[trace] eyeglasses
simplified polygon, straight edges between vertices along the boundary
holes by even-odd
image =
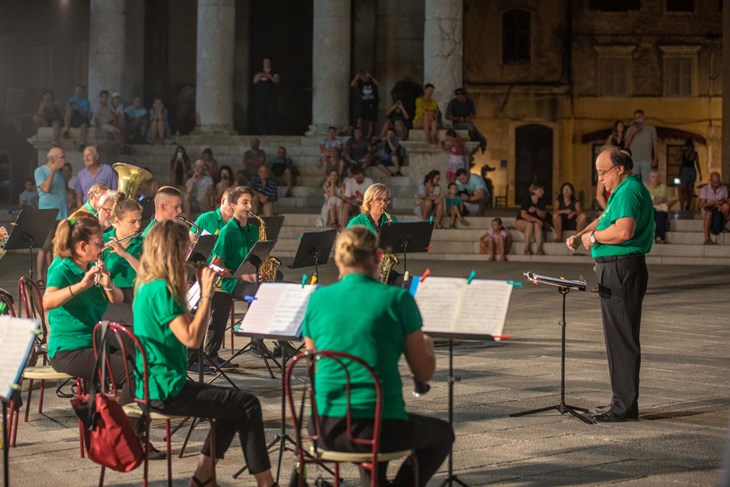
[[[104,246],[104,245],[103,241],[95,241],[93,242],[89,242],[90,245],[94,245],[99,248],[103,248]]]
[[[619,166],[615,165],[610,168],[610,169],[603,171],[597,171],[598,178],[603,178],[608,173]]]
[[[379,203],[389,204],[391,200],[390,198],[386,198],[379,197],[375,198],[375,201]]]
[[[99,211],[103,211],[102,210],[105,212],[110,213],[113,211],[113,208],[109,208],[101,207],[100,206]]]

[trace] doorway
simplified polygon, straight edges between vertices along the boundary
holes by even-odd
[[[534,184],[544,185],[546,197],[549,201],[553,186],[553,129],[542,125],[530,124],[518,127],[515,132],[515,152],[516,158],[514,204],[520,205],[529,194],[529,185]]]

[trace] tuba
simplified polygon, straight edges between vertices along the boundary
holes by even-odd
[[[261,264],[259,268],[259,273],[263,282],[275,282],[278,269],[282,264],[280,260],[269,255]],[[259,233],[258,240],[261,241],[267,240],[266,229],[266,223],[261,217],[250,211],[249,215],[259,221]]]
[[[381,262],[380,267],[380,282],[383,284],[388,284],[393,267],[399,263],[399,260],[395,254],[391,252],[386,252]],[[386,212],[383,214],[387,217],[388,223],[392,223],[392,217]]]
[[[126,197],[136,199],[137,194],[142,183],[147,180],[153,179],[153,175],[149,171],[127,163],[117,162],[112,166],[118,175],[118,191],[123,192]]]

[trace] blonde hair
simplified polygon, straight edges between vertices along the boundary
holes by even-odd
[[[74,258],[76,244],[80,242],[90,242],[91,238],[96,235],[103,236],[102,228],[97,218],[88,212],[78,210],[68,218],[60,221],[57,227],[53,242],[53,253],[57,256],[63,258]]]
[[[378,237],[365,226],[356,225],[342,231],[338,237],[335,244],[335,260],[344,266],[363,270],[367,275],[372,275],[376,269],[377,265],[378,243]]]
[[[187,290],[187,286],[184,255],[190,243],[188,232],[188,227],[176,221],[162,221],[155,224],[145,239],[135,286],[158,279],[166,281],[168,289],[174,298],[181,303],[185,302],[184,297]]]
[[[363,202],[360,208],[361,212],[366,214],[370,212],[372,202],[376,199],[380,197],[390,198],[391,193],[387,186],[381,183],[374,183],[368,187],[364,194],[363,198]]]
[[[105,194],[110,191],[110,187],[102,183],[98,183],[91,186],[87,192],[87,199],[90,199],[94,195],[101,195]]]

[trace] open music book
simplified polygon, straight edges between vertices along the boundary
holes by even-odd
[[[469,284],[467,279],[457,278],[427,277],[422,283],[416,275],[410,288],[423,318],[423,331],[427,333],[432,332],[448,334],[500,337],[502,334],[513,285],[505,281],[473,279]]]
[[[299,338],[304,315],[311,295],[318,286],[314,285],[305,285],[289,283],[263,283],[259,288],[255,299],[251,304],[240,326],[235,330],[243,333],[259,335],[273,336],[281,338]]]
[[[38,329],[40,324],[35,320],[16,318],[3,314],[0,318],[0,343],[2,347],[0,351],[0,397],[8,399],[17,385],[25,365]]]

